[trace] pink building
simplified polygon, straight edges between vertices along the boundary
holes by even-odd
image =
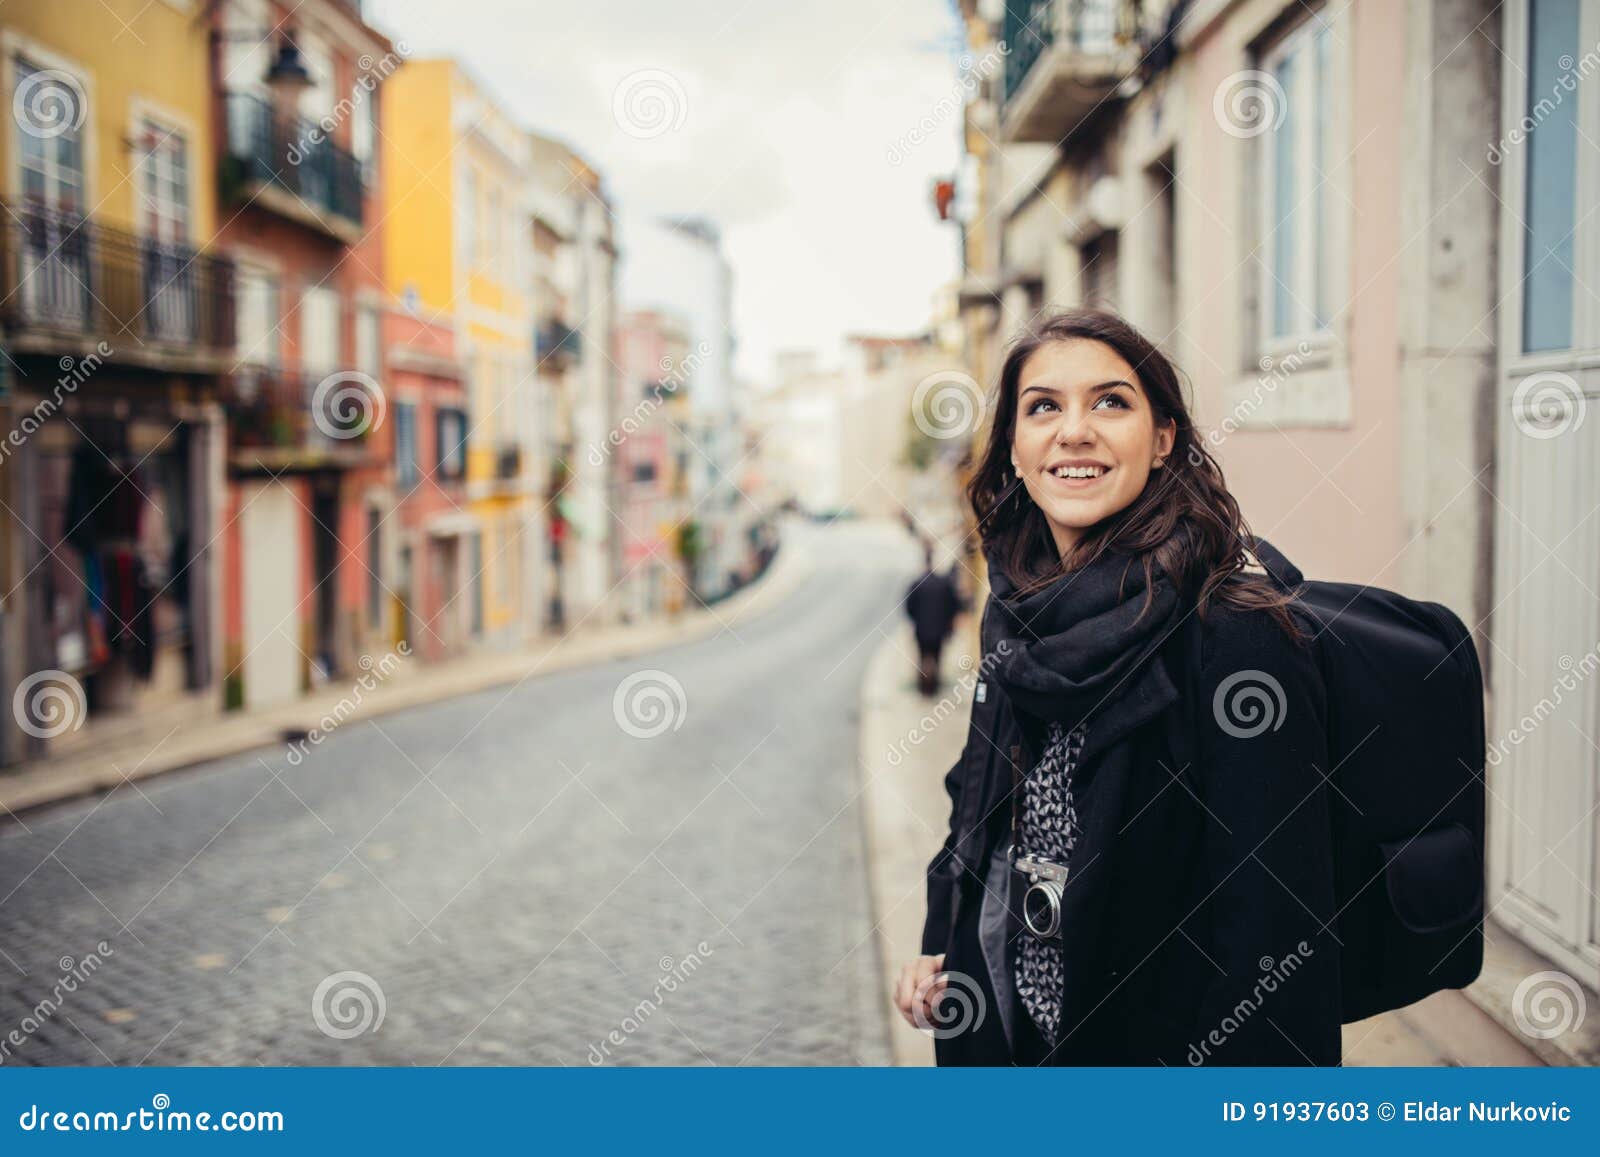
[[[617,595],[621,614],[636,620],[681,607],[687,588],[681,561],[680,526],[688,513],[686,448],[682,437],[694,364],[684,321],[654,310],[638,310],[625,315],[617,329],[619,394],[612,409],[616,423],[605,445],[589,448],[590,458],[610,459],[617,505],[620,575]]]

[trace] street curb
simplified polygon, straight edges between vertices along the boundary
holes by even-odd
[[[1514,931],[1495,917],[1486,918],[1483,968],[1479,978],[1461,992],[1464,996],[1549,1066],[1600,1066],[1600,1000],[1583,1012],[1594,993],[1580,987],[1577,1024],[1547,1039],[1529,1034],[1517,1022],[1518,1013],[1526,1017],[1537,1010],[1514,1008],[1517,987],[1537,974],[1555,972],[1576,983],[1572,976],[1517,938]],[[1538,1026],[1539,1016],[1528,1017]],[[1525,995],[1524,1005],[1533,998]]]
[[[915,644],[908,624],[903,624],[874,651],[862,681],[858,765],[863,778],[863,817],[866,829],[869,888],[883,1000],[889,1007],[891,1055],[896,1066],[928,1066],[934,1063],[930,1036],[907,1025],[889,1003],[900,967],[920,954],[925,908],[925,867],[942,842],[950,810],[942,779],[964,746],[969,708],[948,717],[937,727],[923,727],[930,710],[911,685]],[[970,670],[960,665],[963,656],[970,661],[971,631],[963,628],[946,649],[941,680],[947,700],[956,696],[949,673]],[[922,733],[918,742],[907,739],[914,730]]]
[[[609,662],[701,640],[770,609],[796,590],[816,571],[815,529],[792,523],[768,569],[744,589],[712,606],[685,612],[678,620],[576,633],[551,642],[541,653],[478,654],[431,666],[414,675],[379,685],[356,708],[340,717],[342,725],[521,682],[565,670]],[[325,688],[291,704],[254,713],[205,719],[197,736],[160,754],[163,739],[155,751],[129,750],[134,743],[23,764],[0,774],[0,826],[29,812],[108,791],[130,783],[260,749],[284,746],[286,733],[311,733],[340,704],[350,701],[342,688]]]

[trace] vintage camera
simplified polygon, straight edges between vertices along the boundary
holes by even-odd
[[[1020,912],[1024,925],[1031,935],[1043,942],[1061,945],[1064,940],[1062,925],[1062,900],[1068,871],[1067,867],[1041,857],[1014,854],[1012,861],[1012,886],[1021,892]]]

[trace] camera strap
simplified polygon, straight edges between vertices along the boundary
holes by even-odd
[[[1022,747],[1014,743],[1010,748],[1009,755],[1011,770],[1011,843],[1014,857],[1021,832],[1024,806],[1022,758]]]

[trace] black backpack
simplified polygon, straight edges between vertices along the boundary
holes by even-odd
[[[1327,690],[1330,807],[1336,878],[1336,933],[1341,944],[1342,1020],[1347,1023],[1406,1005],[1442,989],[1464,987],[1480,975],[1483,951],[1486,741],[1482,674],[1470,631],[1448,608],[1372,587],[1321,581],[1307,582],[1270,544],[1257,540],[1256,557],[1281,589],[1298,591],[1293,608],[1309,634]]]

